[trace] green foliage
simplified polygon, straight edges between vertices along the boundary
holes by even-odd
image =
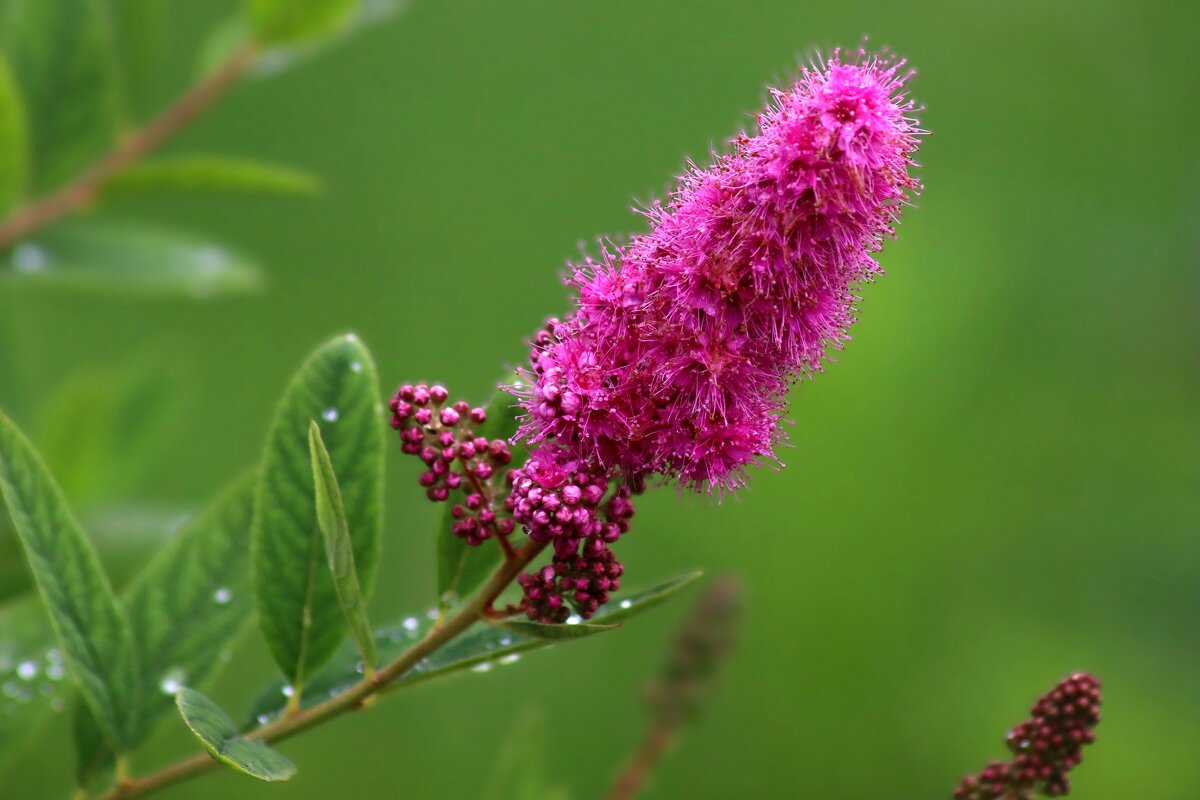
[[[526,636],[539,639],[554,640],[561,640],[583,638],[611,630],[620,626],[616,624],[576,623],[572,624],[545,624],[519,619],[498,622],[499,627]]]
[[[317,420],[334,469],[338,475],[353,548],[353,556],[364,595],[368,597],[380,555],[383,518],[382,487],[385,425],[377,376],[372,356],[354,335],[340,336],[318,349],[297,372],[279,403],[270,429],[260,471],[253,528],[254,588],[262,631],[280,669],[298,692],[309,676],[335,653],[347,630],[331,575],[325,566],[322,539],[316,516],[315,493],[307,433],[312,420]]]
[[[78,506],[111,497],[138,484],[155,465],[162,452],[164,439],[178,415],[174,386],[163,370],[147,366],[123,369],[83,369],[69,376],[40,404],[35,435],[42,455],[67,497]]]
[[[60,224],[21,243],[0,258],[0,277],[10,281],[65,288],[99,290],[117,290],[152,295],[179,294],[199,298],[256,291],[261,283],[261,273],[257,265],[241,254],[193,235],[137,223],[88,220]]]
[[[52,708],[61,708],[64,672],[60,652],[47,650],[53,638],[44,610],[35,598],[28,599],[0,608],[0,776],[36,740],[35,734],[50,715]]]
[[[155,192],[185,192],[208,191],[312,196],[320,191],[320,181],[312,175],[290,167],[266,163],[250,159],[218,155],[189,155],[159,158],[136,165],[120,173],[104,186],[104,196],[108,199]]]
[[[316,517],[322,536],[329,569],[337,596],[347,623],[363,657],[365,666],[372,668],[376,665],[376,652],[366,610],[366,603],[355,568],[353,546],[341,494],[328,451],[323,442],[318,424],[313,419],[309,429],[309,443],[315,492]]]
[[[176,703],[184,721],[215,759],[239,771],[264,781],[286,781],[295,775],[297,769],[292,762],[262,742],[246,739],[238,735],[235,725],[226,713],[212,701],[196,690],[184,688],[177,694]]]
[[[166,47],[165,27],[168,4],[158,0],[107,0],[126,118],[138,119],[144,116],[152,99],[153,79],[158,74]]]
[[[0,51],[0,215],[7,213],[20,202],[24,195],[27,179],[29,159],[29,146],[25,105],[15,78],[4,55]]]
[[[452,532],[454,521],[449,506],[443,510],[437,536],[438,594],[443,609],[452,607],[482,585],[502,559],[503,553],[498,544],[489,542],[474,548]],[[494,394],[486,407],[487,420],[476,433],[489,439],[511,439],[518,427],[517,409],[513,395],[501,389]],[[522,445],[513,445],[513,462],[510,466],[515,469],[522,465],[529,455]],[[514,373],[506,377],[502,385],[520,385],[520,378]]]
[[[140,671],[140,692],[131,747],[143,742],[170,707],[175,693],[182,686],[205,686],[230,655],[226,650],[245,628],[253,610],[249,581],[249,538],[253,511],[254,481],[246,477],[225,493],[210,509],[188,524],[141,572],[124,595],[122,605],[130,623]],[[112,754],[97,735],[95,721],[86,710],[78,707],[74,725],[80,784],[86,783],[95,770],[108,765]]]
[[[540,713],[526,712],[519,717],[510,732],[500,740],[496,762],[482,795],[482,800],[568,800],[570,795],[564,787],[552,784],[548,776],[547,763],[547,753],[553,752],[547,741],[544,718]]]
[[[496,666],[514,663],[522,653],[552,646],[559,639],[534,636],[494,624],[480,623],[431,655],[387,687],[391,691],[431,678],[470,670],[485,672]],[[645,590],[617,594],[591,618],[589,634],[611,630],[623,622],[660,604],[698,578],[701,573],[695,572],[665,582]],[[361,668],[356,649],[343,647],[331,663],[307,683],[308,690],[302,699],[301,707],[310,707],[330,697],[337,696],[362,680]],[[377,631],[375,637],[381,663],[387,663],[400,656],[429,631],[437,614],[435,609],[423,616],[409,616],[394,625]],[[284,684],[277,682],[262,692],[252,706],[249,725],[260,724],[282,713],[289,688]]]
[[[355,0],[345,20],[332,26],[311,38],[294,41],[272,41],[268,42],[252,75],[263,77],[274,75],[309,58],[352,34],[389,18],[399,11],[403,4],[401,0]],[[196,73],[203,76],[211,73],[223,63],[239,48],[249,43],[253,37],[252,28],[245,14],[236,14],[217,26],[208,36],[201,47],[197,60]],[[324,5],[326,0],[316,0]]]
[[[26,103],[32,139],[32,191],[38,195],[65,183],[111,148],[118,128],[119,94],[115,58],[105,4],[100,0],[7,0],[0,9],[0,48],[6,53]]]
[[[59,489],[26,438],[7,417],[0,415],[0,488],[67,663],[102,730],[117,748],[127,745],[135,732],[138,689],[138,668],[129,624],[123,615],[94,550],[67,507]]]
[[[246,0],[252,29],[257,39],[265,44],[284,43],[294,43],[320,39],[335,34],[348,23],[358,4],[357,0]]]

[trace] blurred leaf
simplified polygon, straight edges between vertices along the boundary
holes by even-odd
[[[24,195],[29,169],[29,146],[26,115],[24,101],[7,60],[0,51],[0,215],[6,214],[20,202]]]
[[[540,713],[526,712],[520,716],[510,732],[500,740],[496,762],[482,796],[482,800],[568,800],[569,794],[564,787],[551,785],[546,770],[546,754],[554,751],[547,745],[544,719]]]
[[[156,295],[175,294],[204,298],[222,294],[251,292],[260,288],[261,276],[258,266],[243,255],[193,235],[139,224],[92,221],[62,223],[15,246],[4,256],[0,256],[0,279],[46,286],[85,289],[98,289]]]
[[[143,116],[148,107],[154,77],[159,73],[166,42],[166,16],[168,4],[160,0],[106,0],[112,27],[121,89],[125,100],[126,114],[136,119]]]
[[[309,443],[315,491],[316,516],[322,535],[328,565],[338,599],[347,623],[358,645],[365,664],[372,669],[376,663],[376,651],[354,562],[353,546],[340,491],[328,452],[322,440],[319,427],[314,419],[309,427]]]
[[[453,533],[454,522],[449,505],[443,510],[437,538],[438,585],[439,601],[444,609],[450,608],[468,596],[483,584],[502,560],[503,552],[496,543],[486,542],[474,548]],[[478,435],[488,438],[510,440],[518,428],[516,400],[511,394],[501,389],[494,394],[486,407],[488,420],[477,430]],[[527,450],[522,445],[513,445],[513,461],[509,469],[519,468],[529,456]],[[505,385],[519,385],[520,377],[511,373],[504,381]]]
[[[391,18],[405,6],[403,0],[358,0],[348,21],[323,39],[303,42],[271,44],[264,49],[251,75],[258,77],[273,76],[312,57],[325,48],[343,40],[353,33]],[[217,26],[209,35],[201,47],[197,65],[197,73],[202,76],[210,74],[251,39],[250,26],[244,14],[237,14]]]
[[[26,103],[32,147],[32,192],[39,195],[72,179],[109,150],[114,144],[118,121],[118,87],[113,49],[106,9],[100,0],[10,0],[0,8],[0,46],[6,52]]]
[[[104,186],[104,197],[108,198],[164,191],[186,192],[207,191],[230,192],[257,192],[309,196],[320,192],[320,180],[305,172],[289,167],[260,162],[250,159],[216,155],[191,155],[163,158],[138,164],[119,174]]]
[[[161,370],[145,367],[125,370],[84,370],[71,375],[41,404],[36,437],[43,455],[67,497],[76,505],[112,496],[140,482],[155,465],[156,459],[163,454],[177,409],[174,385]]]
[[[229,716],[213,702],[196,690],[185,688],[177,694],[176,703],[184,721],[215,759],[251,776],[266,781],[287,781],[296,774],[296,767],[292,762],[260,741],[249,740],[241,737]]]
[[[52,710],[62,708],[62,683],[65,673],[59,650],[47,650],[53,636],[44,611],[36,597],[0,609],[0,776],[4,773],[27,748],[36,742],[38,732]]]
[[[325,38],[335,34],[349,22],[357,5],[357,0],[246,0],[252,29],[257,39],[264,44],[285,43],[294,43]]]
[[[431,678],[472,669],[482,672],[517,661],[521,653],[553,646],[556,640],[532,636],[482,622],[428,657],[387,687],[388,691]],[[693,572],[665,582],[649,589],[616,595],[592,617],[591,624],[609,629],[660,604],[699,577],[701,572]],[[300,706],[306,708],[342,693],[362,681],[362,667],[355,648],[343,647],[332,662],[309,681]],[[396,659],[429,631],[438,615],[435,608],[425,615],[408,617],[392,626],[375,632],[376,643],[381,665]],[[251,709],[250,726],[262,724],[279,715],[284,709],[288,686],[276,681],[258,697]]]
[[[382,489],[385,424],[376,369],[370,354],[354,334],[333,339],[308,358],[286,389],[271,426],[261,467],[253,528],[253,582],[262,631],[279,667],[298,691],[309,675],[330,659],[347,632],[330,573],[324,566],[322,539],[316,517],[315,493],[307,433],[311,420],[317,420],[333,466],[338,475],[358,573],[364,595],[368,597],[380,554],[383,517]]]
[[[205,513],[186,525],[176,538],[156,555],[125,593],[121,602],[131,626],[143,686],[130,745],[135,746],[145,740],[159,720],[170,710],[175,692],[182,686],[204,686],[215,674],[228,654],[223,652],[243,630],[253,612],[249,583],[249,538],[253,511],[254,481],[247,477],[223,494]],[[85,785],[97,770],[107,767],[113,757],[100,736],[93,717],[85,708],[77,708],[74,720],[79,785]]]
[[[137,665],[129,625],[121,612],[95,552],[72,515],[43,463],[23,434],[0,413],[0,487],[48,613],[50,621],[74,677],[107,736],[119,747],[128,743],[134,730],[136,699],[139,691]]]

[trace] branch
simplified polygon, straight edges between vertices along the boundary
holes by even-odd
[[[46,197],[18,209],[0,223],[0,249],[5,248],[90,203],[109,180],[154,150],[189,124],[245,75],[260,54],[258,46],[251,42],[242,46],[222,65],[144,127],[126,136],[115,148],[69,183]]]
[[[350,711],[358,710],[386,689],[389,684],[409,671],[413,666],[463,633],[474,623],[486,617],[484,612],[511,583],[522,569],[544,549],[545,543],[531,542],[517,552],[516,560],[504,562],[471,601],[443,623],[430,630],[423,639],[399,657],[348,691],[306,710],[282,717],[247,734],[246,738],[272,743],[290,738]],[[147,795],[157,790],[199,775],[217,767],[219,763],[205,752],[180,761],[140,778],[128,778],[95,800],[126,800]]]

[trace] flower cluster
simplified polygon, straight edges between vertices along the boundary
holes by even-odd
[[[1008,746],[1013,755],[1011,761],[991,763],[979,773],[965,777],[954,793],[955,800],[1026,800],[1039,791],[1050,797],[1066,795],[1070,787],[1067,773],[1082,761],[1082,747],[1094,741],[1094,727],[1100,723],[1100,680],[1086,673],[1077,673],[1061,681],[1049,692],[1038,700],[1031,709],[1032,718],[1016,726],[1008,735]]]
[[[576,266],[570,282],[578,291],[577,311],[563,322],[554,321],[535,339],[527,388],[517,390],[528,413],[519,434],[533,443],[552,442],[602,471],[622,473],[629,481],[658,473],[698,488],[734,488],[744,483],[746,466],[773,458],[786,391],[792,379],[819,371],[829,349],[840,347],[854,318],[855,287],[880,271],[872,255],[891,234],[902,205],[921,187],[908,173],[918,134],[903,92],[903,62],[894,63],[861,53],[847,62],[836,52],[824,65],[803,71],[790,91],[774,91],[772,105],[758,117],[758,135],[736,137],[729,152],[707,168],[691,167],[667,201],[648,208],[651,230]]]
[[[609,495],[607,476],[587,469],[576,461],[565,458],[563,451],[543,448],[533,454],[524,466],[509,473],[512,489],[505,506],[534,541],[553,544],[553,562],[534,573],[520,575],[519,581],[525,593],[527,614],[532,619],[542,622],[562,622],[569,616],[571,607],[582,619],[590,618],[618,587],[624,569],[609,546],[629,530],[629,519],[635,514],[629,487],[621,484]]]
[[[448,405],[448,391],[440,385],[402,385],[391,399],[391,426],[400,432],[402,452],[417,456],[427,467],[417,478],[428,498],[436,502],[446,502],[454,492],[462,496],[462,502],[454,504],[450,512],[455,520],[453,532],[474,546],[496,534],[506,536],[514,530],[515,523],[509,516],[499,513],[504,506],[496,501],[499,471],[513,460],[507,443],[501,439],[490,440],[476,435],[475,429],[487,420],[484,408],[472,408],[463,400]]]

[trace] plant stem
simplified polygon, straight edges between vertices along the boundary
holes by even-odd
[[[608,795],[608,800],[633,800],[641,791],[654,767],[670,745],[674,738],[674,729],[663,721],[659,721],[651,727],[645,739],[630,761],[615,780]]]
[[[18,209],[0,223],[0,250],[90,203],[109,180],[154,150],[186,126],[243,77],[258,57],[259,47],[253,42],[241,46],[218,68],[145,126],[124,137],[110,152],[84,171],[70,183],[47,196]]]
[[[399,657],[344,693],[290,716],[285,715],[247,734],[246,738],[272,743],[284,740],[348,712],[360,709],[377,696],[392,682],[406,673],[419,662],[454,639],[484,617],[484,612],[515,578],[520,571],[544,549],[545,543],[530,542],[517,552],[516,560],[503,562],[483,587],[458,612],[430,630],[420,641]],[[206,753],[185,759],[140,778],[130,778],[99,796],[96,800],[126,800],[147,795],[157,790],[209,771],[220,764]]]

